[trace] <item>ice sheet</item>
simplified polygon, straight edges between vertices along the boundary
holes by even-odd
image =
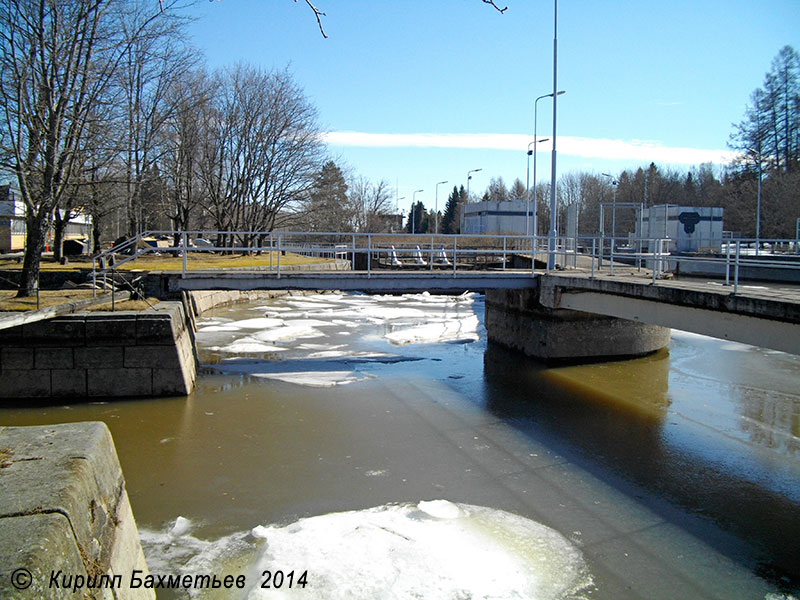
[[[303,519],[284,527],[264,525],[214,541],[198,541],[183,524],[181,537],[168,533],[140,532],[151,573],[195,574],[205,568],[218,571],[232,565],[247,575],[247,589],[230,591],[229,599],[266,600],[285,598],[368,600],[470,599],[475,600],[572,598],[590,587],[592,579],[579,549],[558,532],[531,520],[500,510],[439,500],[386,506],[365,510],[330,514]],[[282,585],[281,589],[260,589],[261,572],[283,567],[298,574],[308,570],[306,587]]]
[[[304,386],[315,387],[333,387],[339,385],[344,385],[372,378],[375,376],[367,374],[350,371],[296,371],[292,372],[254,373],[253,376],[261,378],[271,379]]]

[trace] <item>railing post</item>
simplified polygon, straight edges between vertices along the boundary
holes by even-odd
[[[594,278],[595,265],[595,261],[596,243],[597,242],[596,238],[593,238],[592,241],[591,265],[591,273],[590,278]]]
[[[371,235],[369,232],[367,235],[367,268],[368,278],[371,278]]]
[[[96,258],[93,258],[92,279],[92,297],[96,299]]]
[[[610,252],[610,275],[613,276],[614,274],[614,255],[615,243],[615,239],[612,235],[611,241]]]
[[[457,259],[457,242],[458,236],[454,234],[453,239],[453,275],[454,279],[456,277]]]
[[[269,240],[270,254],[269,259],[270,265],[269,267],[271,272],[273,269],[273,253],[274,249],[273,234],[272,232],[269,232]]]
[[[507,237],[503,235],[503,270],[506,270],[506,266],[507,258],[506,254],[507,248]]]
[[[352,234],[351,238],[352,246],[352,252],[351,256],[352,256],[351,270],[355,270],[356,254],[356,238],[355,234]]]
[[[736,244],[735,265],[734,278],[734,285],[733,294],[735,295],[738,290],[739,271],[740,261],[740,241],[737,241]]]
[[[731,245],[729,240],[726,249],[726,268],[725,285],[728,286],[730,285],[730,269],[731,249]]]
[[[434,236],[432,233],[431,238],[430,248],[429,259],[429,270],[433,272],[434,252]]]
[[[186,276],[188,256],[187,255],[188,251],[187,246],[187,235],[185,231],[181,233],[181,241],[182,263],[182,276]]]
[[[280,261],[282,249],[281,248],[281,235],[280,231],[277,235],[277,279],[280,279]]]

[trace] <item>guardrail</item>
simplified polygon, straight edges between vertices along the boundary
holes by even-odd
[[[277,279],[282,276],[281,258],[286,252],[313,257],[349,260],[369,277],[378,270],[403,269],[450,271],[455,278],[460,271],[505,270],[513,267],[512,257],[524,257],[530,260],[530,274],[535,275],[535,258],[547,259],[549,239],[545,236],[499,235],[390,234],[381,233],[213,231],[197,230],[193,231],[146,231],[94,257],[93,282],[126,263],[148,254],[163,253],[181,256],[181,274],[190,272],[189,253],[244,253],[264,256],[264,262],[257,269],[275,272]],[[607,268],[612,276],[622,265],[651,270],[653,283],[666,273],[679,271],[682,264],[712,264],[724,274],[726,285],[732,285],[734,295],[738,291],[740,271],[744,268],[770,268],[800,270],[800,259],[790,260],[799,250],[796,240],[760,240],[765,246],[756,256],[754,240],[726,240],[717,255],[677,255],[668,250],[676,242],[667,238],[643,239],[602,236],[557,237],[554,252],[561,268],[588,268],[593,276]],[[164,247],[154,246],[149,240],[159,237],[180,242]]]

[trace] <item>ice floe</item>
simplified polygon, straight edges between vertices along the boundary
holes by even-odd
[[[214,541],[201,541],[187,531],[181,536],[144,530],[140,533],[151,573],[199,574],[204,569],[218,572],[235,564],[247,577],[246,589],[230,591],[230,599],[267,600],[290,598],[367,600],[470,599],[474,600],[521,599],[533,600],[577,597],[591,586],[592,579],[579,548],[555,530],[521,516],[491,508],[433,500],[304,518],[286,526],[264,525]],[[288,587],[285,582],[280,589],[260,589],[262,571],[279,569],[294,570],[296,577],[307,570],[307,584]]]

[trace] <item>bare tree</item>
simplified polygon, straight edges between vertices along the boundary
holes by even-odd
[[[180,80],[197,62],[197,55],[183,40],[183,28],[187,21],[170,15],[149,22],[146,7],[133,4],[119,23],[126,40],[127,50],[121,63],[115,83],[117,87],[117,102],[121,108],[118,118],[119,124],[120,160],[123,165],[128,219],[128,234],[132,235],[144,229],[147,207],[143,206],[142,188],[146,173],[153,173],[165,149],[161,144],[163,139],[162,132],[171,116],[173,107],[166,97],[172,81]]]
[[[2,131],[2,165],[16,176],[22,200],[26,208],[26,246],[19,292],[20,296],[31,295],[35,290],[45,238],[55,210],[73,185],[73,180],[81,170],[79,163],[85,155],[81,151],[81,143],[96,109],[107,101],[111,82],[128,48],[128,42],[162,15],[158,6],[144,0],[16,0],[2,3],[0,19],[4,26],[0,30],[0,115]],[[138,5],[148,6],[149,10],[137,29],[126,36],[119,25],[126,11]]]
[[[389,218],[394,212],[394,205],[392,199],[392,191],[389,185],[384,179],[374,184],[364,177],[353,177],[348,186],[350,203],[355,213],[356,231],[373,233],[380,232],[388,232],[391,228],[391,222]]]
[[[220,230],[272,231],[281,212],[290,208],[304,197],[321,162],[323,148],[316,119],[316,111],[286,71],[268,72],[240,64],[234,68],[216,75],[217,92],[213,107],[202,115],[204,132],[202,158],[199,172],[203,184],[204,204]],[[246,236],[241,242],[253,241]]]

